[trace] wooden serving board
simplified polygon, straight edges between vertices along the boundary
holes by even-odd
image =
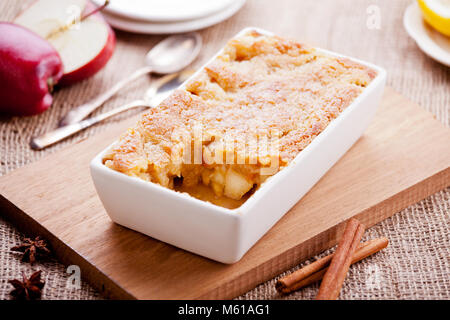
[[[243,293],[307,258],[335,244],[342,231],[344,221],[355,216],[369,227],[408,206],[450,185],[450,130],[439,123],[427,112],[388,88],[376,117],[365,134],[298,204],[293,208],[236,264],[226,265],[212,261],[176,248],[115,224],[108,217],[94,189],[89,172],[89,161],[136,119],[121,123],[107,131],[0,178],[0,212],[31,234],[41,234],[49,240],[56,254],[64,263],[80,265],[82,276],[110,298],[166,299],[231,298]]]

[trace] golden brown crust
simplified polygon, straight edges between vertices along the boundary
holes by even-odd
[[[157,107],[144,114],[136,126],[125,133],[104,160],[107,166],[123,173],[159,183],[167,187],[173,187],[173,178],[183,176],[185,184],[194,185],[201,182],[212,187],[216,193],[240,197],[222,185],[226,179],[233,179],[244,188],[265,181],[258,169],[271,167],[275,161],[279,164],[273,174],[285,166],[358,96],[376,75],[374,70],[348,59],[333,57],[291,40],[287,40],[274,36],[265,36],[252,32],[229,42],[222,53],[193,79],[188,82],[185,89],[177,90]],[[272,152],[271,143],[277,144],[277,153]],[[200,146],[200,154],[195,155],[194,146]],[[234,159],[233,163],[227,163],[227,156]],[[186,151],[193,151],[190,157],[186,158]],[[238,180],[240,175],[246,179]],[[200,137],[195,132],[203,133]]]

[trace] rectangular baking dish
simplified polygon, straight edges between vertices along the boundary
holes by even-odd
[[[367,66],[377,71],[377,76],[350,105],[317,136],[288,166],[270,178],[242,205],[235,209],[228,209],[194,198],[187,194],[168,189],[157,184],[149,182],[117,172],[103,165],[102,159],[112,145],[97,155],[91,162],[91,174],[98,194],[109,216],[114,222],[180,248],[223,263],[233,263],[239,261],[242,257],[291,207],[295,205],[361,136],[374,116],[384,90],[386,78],[385,70],[377,66],[351,58],[351,60]],[[256,28],[244,28],[237,36],[252,30],[268,35],[272,33]],[[321,49],[316,49],[339,58],[344,56]]]

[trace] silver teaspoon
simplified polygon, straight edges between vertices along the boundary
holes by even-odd
[[[196,58],[200,51],[202,45],[202,41],[201,37],[197,32],[171,36],[163,40],[153,47],[147,54],[145,58],[145,66],[137,70],[129,76],[117,83],[105,92],[84,104],[74,108],[65,115],[60,121],[59,126],[64,126],[78,122],[85,118],[127,84],[146,74],[153,72],[161,74],[166,74],[178,72],[186,67]]]
[[[180,86],[194,71],[186,70],[181,72],[167,75],[159,79],[154,81],[146,92],[144,99],[131,102],[106,112],[78,122],[61,127],[38,137],[33,137],[30,142],[31,148],[35,150],[41,150],[62,140],[97,123],[102,121],[117,114],[133,108],[142,107],[152,107],[156,106],[169,95],[172,91]]]

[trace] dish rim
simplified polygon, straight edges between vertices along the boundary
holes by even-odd
[[[323,139],[327,137],[329,132],[358,107],[360,102],[367,96],[381,83],[385,80],[387,74],[385,69],[371,63],[321,48],[313,47],[316,50],[334,57],[346,58],[352,61],[373,69],[377,72],[376,76],[352,102],[346,109],[339,114],[337,118],[333,119],[319,135],[301,151],[297,154],[293,160],[284,168],[268,178],[243,204],[236,208],[232,209],[227,208],[202,200],[196,198],[186,193],[167,188],[153,182],[130,176],[112,169],[104,165],[102,161],[103,157],[117,141],[115,140],[103,150],[95,156],[90,165],[91,167],[102,171],[126,183],[131,183],[140,184],[146,188],[151,192],[155,190],[162,192],[171,197],[175,196],[182,201],[185,200],[193,204],[200,205],[216,213],[225,214],[235,217],[242,217],[251,210],[260,199],[265,196],[272,185],[276,185],[285,175],[290,174],[294,167],[301,164],[302,159],[306,157],[318,147]],[[224,47],[223,47],[177,88],[185,88],[186,83],[196,76],[211,62],[219,55],[223,53]],[[273,36],[274,33],[255,27],[246,27],[230,38],[230,40],[240,36],[250,31],[256,31],[264,35]]]

